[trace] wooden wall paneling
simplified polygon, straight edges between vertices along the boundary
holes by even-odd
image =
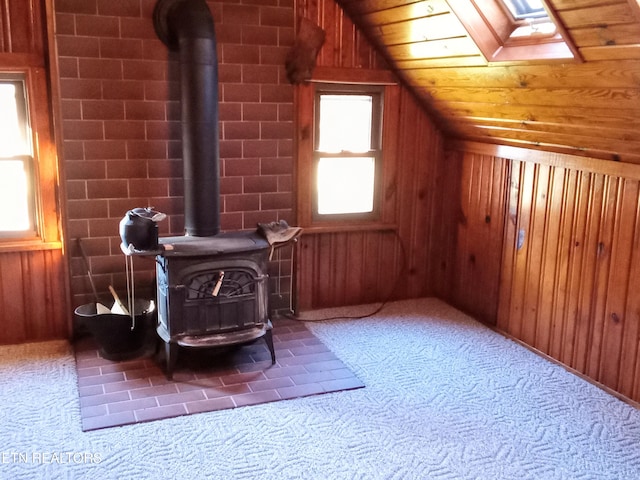
[[[413,159],[413,168],[407,171],[412,176],[412,184],[409,190],[413,196],[411,214],[406,220],[410,226],[408,238],[406,242],[409,246],[410,262],[409,283],[406,297],[413,298],[424,295],[426,284],[428,261],[427,257],[430,225],[422,219],[429,218],[429,210],[432,194],[431,183],[431,162],[425,160],[425,156],[428,151],[428,143],[432,141],[432,136],[425,124],[422,111],[416,106],[412,106],[414,116],[406,118],[408,122],[415,121],[414,130],[408,129],[413,135],[413,139],[405,138],[406,143],[409,148],[407,155]],[[413,98],[407,91],[403,96],[405,100],[405,106],[404,110],[408,110]]]
[[[421,180],[418,171],[421,158],[417,155],[416,144],[417,139],[416,130],[419,120],[419,110],[412,104],[408,95],[404,92],[400,98],[400,109],[402,116],[398,125],[399,139],[397,156],[395,160],[399,165],[401,174],[398,207],[398,235],[403,242],[407,256],[407,269],[400,282],[400,294],[404,297],[411,297],[411,292],[415,290],[414,279],[419,269],[414,256],[415,240],[415,223],[411,220],[415,217],[420,201],[416,194],[419,188],[418,184]]]
[[[310,306],[313,308],[319,305],[330,305],[334,295],[334,288],[342,280],[336,275],[335,268],[335,234],[325,234],[318,236],[318,243],[315,258],[316,263],[315,268],[316,275],[313,287],[317,295],[315,302]],[[344,292],[344,288],[340,291]]]
[[[309,185],[314,177],[313,170],[309,167],[313,163],[307,160],[312,155],[313,147],[313,137],[314,133],[313,126],[313,110],[315,89],[313,85],[304,85],[299,85],[294,88],[295,118],[296,131],[295,142],[295,148],[298,153],[298,161],[295,162],[295,169],[296,185],[300,183],[299,179],[308,179]],[[312,187],[306,188],[297,188],[296,197],[296,211],[298,218],[298,223],[302,225],[309,225],[311,222],[311,197]],[[300,156],[305,154],[307,161],[301,161]]]
[[[488,270],[488,278],[483,279],[483,284],[490,286],[484,293],[485,307],[482,312],[485,320],[493,325],[497,324],[500,283],[502,269],[501,264],[502,254],[504,247],[504,238],[507,222],[507,206],[509,189],[510,167],[510,162],[501,158],[496,158],[493,170],[493,183],[491,189],[490,223],[485,221],[487,232],[486,256],[488,264],[483,266]]]
[[[510,264],[510,271],[503,272],[504,280],[502,290],[509,290],[509,300],[506,316],[508,322],[506,331],[518,338],[523,339],[525,333],[523,305],[527,290],[527,264],[528,257],[527,252],[530,244],[531,234],[529,230],[532,198],[532,182],[535,166],[522,162],[514,162],[511,173],[510,216],[510,220],[515,228],[507,229],[510,236],[506,238],[507,247],[504,254],[508,257],[505,263]]]
[[[41,57],[44,53],[43,32],[44,28],[42,5],[41,0],[21,0],[19,1],[9,1],[0,3],[0,51],[7,53],[26,53],[37,54]]]
[[[627,311],[631,267],[633,259],[633,246],[634,232],[637,227],[635,221],[638,193],[638,182],[619,178],[617,187],[613,233],[610,255],[611,264],[607,286],[605,315],[603,316],[602,351],[597,377],[602,383],[619,388],[622,345],[624,332],[627,325],[633,322],[632,313]]]
[[[27,297],[26,304],[25,332],[27,340],[46,340],[52,338],[65,338],[69,334],[72,314],[67,311],[67,303],[64,279],[63,258],[59,249],[23,253],[23,266],[25,273],[24,289]]]
[[[443,297],[467,311],[478,312],[485,308],[481,298],[465,292],[471,285],[486,283],[488,277],[476,276],[468,261],[476,245],[484,240],[491,246],[496,240],[488,240],[489,232],[482,233],[482,214],[494,194],[489,192],[501,183],[500,176],[490,172],[488,165],[498,168],[504,162],[505,193],[502,208],[505,216],[497,318],[497,327],[598,382],[634,400],[640,399],[640,298],[635,293],[640,286],[640,181],[632,165],[616,168],[614,164],[601,164],[603,173],[598,173],[596,161],[583,171],[568,158],[564,165],[556,159],[539,157],[540,161],[512,160],[471,150],[447,151],[447,160],[457,159],[463,168],[455,174],[462,184],[455,197],[449,195],[447,201],[460,204],[463,220],[453,235],[456,254],[449,297]]]
[[[313,254],[314,250],[313,245],[318,237],[317,235],[306,235],[303,233],[298,242],[297,255],[296,263],[297,267],[295,276],[296,278],[295,290],[296,288],[295,303],[293,306],[296,311],[303,307],[310,308],[308,307],[313,304],[314,282],[313,272],[314,270],[314,258]]]
[[[438,242],[439,238],[433,230],[434,225],[431,221],[436,210],[436,205],[439,200],[436,187],[437,175],[443,161],[442,144],[441,138],[434,125],[421,109],[417,106],[419,112],[418,149],[415,154],[418,161],[417,172],[420,180],[416,194],[420,202],[420,208],[416,213],[412,221],[416,226],[414,250],[417,264],[422,266],[414,296],[432,295],[433,285],[429,283],[430,272],[437,267],[437,261],[429,255],[431,243]]]
[[[400,211],[404,206],[401,198],[404,186],[403,173],[407,167],[403,161],[411,161],[400,152],[404,145],[398,134],[398,126],[402,120],[403,115],[401,99],[404,93],[403,89],[397,85],[387,85],[384,91],[384,122],[382,134],[383,158],[383,174],[382,197],[384,206],[381,210],[381,219],[384,224],[399,225],[398,220]],[[382,299],[395,298],[400,297],[403,290],[403,283],[409,269],[408,247],[404,243],[397,231],[388,231],[384,232],[369,232],[368,237],[376,240],[376,246],[370,245],[371,252],[377,249],[377,257],[371,257],[367,265],[367,270],[376,275],[376,289],[370,289],[368,285],[373,284],[371,279],[365,284],[364,301],[368,303]],[[375,265],[376,271],[372,272]]]
[[[496,326],[501,330],[510,333],[510,325],[511,317],[510,313],[511,305],[511,298],[513,291],[511,287],[511,273],[514,267],[517,250],[516,248],[518,224],[518,203],[520,185],[519,180],[519,173],[520,163],[515,161],[510,161],[507,174],[507,196],[505,208],[505,222],[503,239],[502,268],[499,284],[499,290],[498,313],[496,321]]]
[[[326,305],[334,299],[338,298],[339,303],[344,302],[344,298],[346,294],[345,274],[346,268],[336,268],[337,266],[346,267],[346,263],[338,264],[338,259],[346,257],[345,244],[345,236],[335,233],[331,233],[326,235],[321,235],[318,260],[320,266],[319,271],[320,274],[317,280],[322,294],[318,299],[320,305]]]
[[[341,50],[340,65],[345,68],[357,68],[359,63],[358,58],[360,53],[359,49],[359,45],[357,40],[358,32],[355,26],[348,16],[346,16],[341,10],[340,21],[340,30],[341,32],[340,45],[349,45],[351,48],[342,48]]]
[[[545,200],[544,231],[542,242],[542,256],[540,280],[539,285],[536,329],[535,338],[539,349],[547,354],[550,350],[552,334],[554,327],[553,319],[559,299],[558,297],[561,286],[558,280],[563,271],[560,237],[563,213],[561,208],[563,203],[564,192],[566,181],[566,169],[553,167],[548,170],[548,187],[545,193],[539,193],[540,200]]]
[[[382,129],[382,141],[383,155],[385,159],[398,158],[399,140],[396,128],[400,121],[401,116],[400,103],[401,88],[396,85],[385,87],[384,94],[384,123]],[[386,224],[391,224],[395,223],[400,205],[398,200],[400,184],[399,185],[402,166],[400,161],[391,161],[383,160],[383,172],[382,196],[385,206],[381,211],[382,221]]]
[[[433,189],[439,202],[432,207],[430,215],[430,228],[433,241],[427,263],[432,273],[430,277],[430,292],[449,301],[458,307],[487,323],[495,325],[498,317],[498,302],[500,287],[501,264],[507,217],[506,210],[508,203],[510,163],[506,160],[476,153],[448,151],[446,161],[441,163],[442,172],[430,176],[435,179]],[[515,192],[517,205],[518,188]]]
[[[321,263],[320,260],[320,242],[326,236],[314,236],[309,238],[310,242],[308,243],[309,247],[307,254],[309,254],[311,259],[310,269],[305,272],[303,271],[300,275],[309,275],[311,280],[308,292],[309,294],[308,303],[300,303],[307,308],[313,308],[317,302],[317,298],[322,298],[327,295],[324,292],[325,284],[320,282],[319,272]],[[330,259],[326,258],[324,260],[328,263]]]
[[[437,246],[441,246],[444,242],[442,236],[442,225],[435,219],[439,218],[442,219],[443,204],[452,202],[446,202],[445,198],[440,189],[446,171],[451,168],[444,153],[443,140],[439,132],[430,123],[431,133],[430,147],[427,150],[426,158],[429,159],[430,168],[429,172],[430,182],[428,187],[431,197],[431,204],[426,213],[429,220],[429,240],[426,247],[428,261],[425,281],[427,282],[426,295],[435,295],[436,290],[442,281],[443,265],[443,259],[439,256],[434,256],[433,252]]]
[[[66,311],[66,293],[63,275],[63,256],[59,249],[20,252],[0,253],[0,315],[0,344],[10,344],[67,337],[70,320],[70,313]]]
[[[615,178],[587,174],[574,191],[573,185],[577,180],[567,178],[561,167],[526,166],[519,171],[518,179],[522,187],[518,196],[517,225],[506,238],[516,236],[515,254],[505,247],[502,300],[508,306],[501,315],[499,327],[536,348],[555,357],[592,378],[614,388],[618,384],[619,361],[624,315],[629,277],[628,266],[631,260],[631,241],[635,224],[629,225],[621,219],[635,215],[637,186],[632,184],[630,192],[625,194],[621,181]],[[561,214],[561,210],[570,202],[567,191],[576,195],[573,212]],[[571,238],[570,248],[562,243]],[[511,202],[516,198],[512,191]]]
[[[325,30],[325,42],[318,54],[316,61],[317,66],[331,67],[377,69],[386,67],[386,63],[376,52],[362,34],[334,0],[300,0],[296,2],[297,15],[310,19]]]
[[[506,195],[505,182],[505,162],[481,155],[465,155],[466,165],[464,169],[470,171],[469,184],[463,183],[463,187],[466,191],[466,211],[459,226],[460,233],[456,250],[459,268],[465,271],[458,286],[457,295],[465,310],[488,324],[495,324],[497,312],[499,280],[505,217],[504,208]]]
[[[591,313],[592,307],[592,294],[594,282],[595,263],[595,254],[597,247],[597,239],[593,238],[594,226],[594,216],[596,221],[600,218],[592,213],[598,209],[593,206],[601,202],[597,197],[601,197],[602,187],[602,176],[595,174],[583,174],[583,181],[580,201],[582,205],[579,216],[576,220],[577,224],[576,247],[580,248],[580,252],[577,276],[578,280],[574,294],[576,301],[573,334],[574,341],[573,346],[573,357],[570,364],[579,371],[585,372],[586,360],[586,348],[588,344]]]
[[[394,231],[380,232],[380,253],[378,267],[378,280],[382,284],[379,292],[383,295],[373,300],[386,300],[392,298],[402,298],[402,292],[401,287],[403,276],[407,274],[408,264],[404,251],[399,243],[397,232]]]
[[[341,268],[344,276],[345,292],[343,304],[349,305],[352,304],[365,303],[364,276],[365,268],[368,261],[377,262],[377,259],[367,257],[365,253],[365,243],[364,238],[366,234],[363,232],[352,232],[352,233],[340,235],[344,237],[345,245],[343,250],[345,257],[344,262],[337,261],[334,265],[343,265],[347,268]]]
[[[563,168],[550,167],[545,175],[547,182],[546,191],[537,193],[541,203],[544,207],[543,229],[541,251],[541,269],[538,293],[538,301],[535,338],[540,349],[548,354],[551,341],[551,331],[553,327],[553,317],[557,301],[555,297],[558,287],[557,279],[560,268],[558,264],[559,256],[558,251],[559,247],[558,243],[560,226],[560,212],[558,206],[562,201],[565,172]]]
[[[524,300],[522,310],[523,319],[522,326],[522,335],[529,344],[537,344],[538,323],[540,319],[540,291],[543,278],[543,249],[545,244],[544,239],[545,233],[546,203],[545,199],[547,192],[549,177],[549,167],[545,165],[535,165],[533,169],[531,205],[528,224],[522,225],[525,241],[528,246],[526,250],[525,287]]]
[[[615,201],[617,194],[617,182],[615,177],[603,176],[602,196],[594,212],[597,217],[594,223],[594,235],[595,239],[594,254],[595,271],[592,291],[588,292],[591,300],[591,308],[588,323],[589,334],[586,340],[585,351],[585,373],[592,378],[598,380],[598,373],[602,352],[602,341],[606,310],[608,280],[611,267],[611,257],[612,239],[615,217]]]
[[[431,290],[435,296],[453,302],[453,284],[456,276],[455,265],[456,260],[455,253],[455,247],[457,243],[457,226],[460,207],[457,201],[460,197],[461,182],[459,180],[462,174],[462,151],[447,151],[443,161],[437,162],[438,170],[434,177],[434,192],[436,199],[433,216],[431,218],[432,232],[434,239],[431,244],[430,255],[434,263],[430,273],[431,285]]]
[[[323,280],[331,284],[330,288],[328,289],[329,299],[336,299],[342,305],[347,304],[348,298],[353,297],[357,286],[349,282],[358,280],[362,265],[360,258],[351,258],[352,250],[350,247],[350,240],[355,232],[351,233],[337,232],[329,235],[331,242],[328,267],[329,271],[329,275]]]
[[[577,339],[578,323],[580,319],[579,308],[579,301],[581,297],[581,290],[584,280],[582,273],[586,251],[585,232],[586,224],[585,219],[589,204],[588,200],[592,179],[590,174],[573,170],[568,190],[570,192],[563,206],[564,212],[571,210],[570,217],[568,214],[565,226],[565,237],[568,241],[567,251],[566,255],[568,264],[567,271],[566,292],[563,304],[564,310],[559,318],[562,323],[561,334],[558,347],[557,357],[567,365],[575,365],[575,354],[577,347]]]
[[[0,290],[2,309],[0,309],[1,328],[0,343],[7,344],[23,342],[26,337],[24,321],[25,317],[25,299],[23,289],[23,277],[22,260],[21,253],[0,253]]]
[[[536,222],[536,215],[538,205],[537,190],[538,185],[537,181],[540,165],[524,163],[523,170],[520,206],[521,206],[518,239],[522,246],[518,251],[519,260],[516,279],[520,286],[521,297],[518,309],[520,318],[519,335],[524,341],[530,344],[535,344],[535,323],[536,305],[529,300],[531,295],[537,293],[539,274],[531,274],[539,269],[539,260],[537,255],[540,242],[537,237],[538,233]],[[528,316],[532,313],[533,317]]]
[[[379,271],[380,257],[382,253],[379,248],[380,240],[380,235],[367,232],[361,232],[362,240],[362,252],[363,264],[361,277],[362,303],[371,303],[377,301],[385,295],[382,291],[383,285],[379,276]]]
[[[539,306],[535,338],[539,349],[547,353],[551,351],[553,334],[557,332],[557,325],[555,321],[556,311],[563,310],[558,306],[562,301],[560,294],[563,290],[562,279],[566,277],[566,264],[562,240],[568,237],[562,235],[563,229],[566,225],[566,213],[563,208],[567,184],[567,171],[562,168],[552,167],[549,172],[550,176],[550,184],[546,199],[545,230],[543,241],[543,256],[542,271],[540,277],[540,293],[538,297]]]
[[[303,310],[341,305],[373,303],[388,297],[396,284],[400,273],[401,258],[397,252],[399,248],[394,234],[390,232],[334,232],[332,233],[314,233],[303,237],[305,251],[300,257],[300,305]],[[402,288],[406,289],[406,279],[401,278]]]
[[[631,398],[640,398],[640,296],[636,294],[640,289],[640,189],[635,181],[634,191],[638,192],[633,202],[634,212],[629,204],[623,218],[626,216],[628,222],[633,222],[633,232],[630,241],[629,249],[631,250],[628,273],[628,283],[626,287],[626,301],[623,322],[623,330],[621,334],[620,359],[618,370],[617,391]]]
[[[453,278],[453,289],[452,294],[455,299],[456,304],[461,306],[464,310],[468,311],[470,305],[474,305],[472,299],[473,294],[467,290],[471,282],[469,281],[470,271],[469,259],[473,255],[469,251],[469,234],[470,213],[469,209],[473,208],[471,197],[473,194],[473,179],[478,177],[478,173],[474,171],[479,162],[474,161],[476,158],[474,154],[469,155],[464,155],[463,159],[462,174],[460,178],[461,187],[460,190],[460,198],[455,200],[458,207],[455,217],[457,220],[457,229],[455,249],[456,257],[454,267],[457,273]]]
[[[543,313],[543,318],[548,318],[548,333],[540,332],[546,346],[545,352],[555,358],[561,358],[564,352],[563,346],[566,339],[565,334],[565,328],[567,320],[567,309],[566,300],[569,295],[571,255],[573,215],[572,201],[575,197],[575,172],[567,169],[555,169],[553,177],[553,186],[552,197],[549,201],[550,205],[550,216],[551,223],[549,236],[555,244],[554,248],[547,250],[549,255],[554,255],[555,262],[552,287],[550,290],[547,284],[542,298],[544,302],[549,302]]]
[[[336,27],[339,24],[341,13],[336,3],[330,0],[319,0],[319,10],[321,22],[320,25],[325,32],[325,43],[318,56],[317,61],[317,65],[322,65],[341,66],[340,57],[341,59],[340,29]]]
[[[34,339],[39,338],[42,333],[46,329],[47,317],[47,305],[49,298],[47,298],[46,283],[48,279],[47,270],[42,252],[21,255],[21,267],[23,274],[23,287],[25,299],[24,310],[25,334],[26,338]]]
[[[598,379],[599,365],[602,353],[602,340],[604,325],[604,318],[606,314],[607,285],[611,264],[612,235],[615,223],[615,204],[617,195],[618,183],[617,179],[607,176],[603,180],[602,200],[598,206],[598,210],[594,209],[594,213],[600,216],[597,220],[598,229],[594,232],[596,237],[595,254],[595,274],[593,291],[589,292],[592,306],[589,317],[589,335],[587,339],[585,373],[592,378]]]
[[[35,319],[39,325],[38,329],[39,335],[33,335],[32,338],[37,338],[43,340],[50,338],[67,338],[71,332],[72,320],[72,313],[69,309],[68,296],[65,280],[65,260],[62,250],[44,250],[40,252],[43,258],[42,262],[44,270],[44,274],[42,279],[44,295],[43,302],[44,311],[42,316]]]

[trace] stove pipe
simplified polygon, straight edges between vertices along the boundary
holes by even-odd
[[[178,51],[180,67],[182,142],[184,169],[184,208],[186,235],[204,237],[217,235],[220,230],[219,155],[218,110],[218,68],[214,22],[205,0],[159,0],[154,8],[153,20],[157,35],[170,50]]]

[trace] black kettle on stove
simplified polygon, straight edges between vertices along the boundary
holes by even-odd
[[[142,207],[129,210],[121,220],[119,224],[119,231],[123,246],[126,250],[141,251],[154,250],[158,248],[158,222],[166,218],[166,214],[154,210],[150,207]]]

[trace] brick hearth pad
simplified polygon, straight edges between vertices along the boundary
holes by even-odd
[[[167,379],[160,363],[151,355],[126,361],[116,362],[101,358],[92,338],[83,338],[74,343],[75,349],[79,396],[83,431],[93,430],[210,411],[219,410],[364,387],[363,383],[319,340],[302,323],[286,319],[275,319],[273,335],[277,363],[271,366],[270,355],[263,339],[247,345],[220,349],[181,349],[172,381]]]

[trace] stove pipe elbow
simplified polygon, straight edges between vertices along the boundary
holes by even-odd
[[[218,235],[220,228],[219,149],[218,80],[218,67],[215,32],[213,18],[205,0],[159,0],[155,7],[153,17],[155,30],[158,36],[169,49],[178,52],[180,67],[182,146],[184,169],[184,201],[185,231],[187,235],[202,237]]]

